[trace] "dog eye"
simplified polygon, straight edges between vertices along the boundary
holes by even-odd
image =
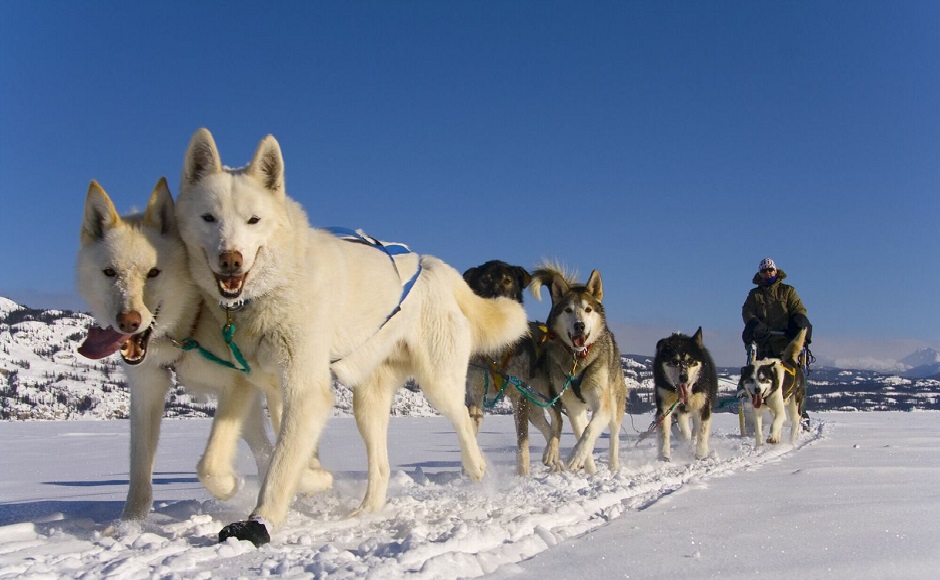
[[[260,220],[260,218],[256,216],[252,216],[247,222],[247,224],[252,225],[257,224]]]
[[[592,312],[592,308],[590,307],[586,307],[585,310],[586,313],[590,313]]]
[[[206,213],[201,216],[204,222],[211,223],[215,222],[216,220],[214,216],[212,214]]]
[[[570,307],[566,307],[565,310],[566,313],[572,313],[573,311],[573,309],[569,306]]]
[[[512,281],[511,277],[505,276],[504,276],[501,281],[502,285],[507,286],[511,285]]]
[[[148,271],[147,276],[149,278],[153,278],[159,275],[161,271],[157,268],[153,268]]]
[[[108,277],[115,277],[116,273],[114,269],[110,268],[107,268],[103,270],[104,275]]]

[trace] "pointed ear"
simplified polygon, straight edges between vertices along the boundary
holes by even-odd
[[[90,183],[85,202],[83,222],[81,230],[81,243],[85,245],[102,239],[108,229],[115,227],[122,221],[108,195],[94,179]]]
[[[525,288],[531,283],[532,277],[526,269],[518,266],[514,268],[515,272],[520,288]]]
[[[703,348],[703,334],[701,325],[696,332],[693,337],[694,342],[698,348]]]
[[[594,296],[597,301],[602,301],[603,295],[602,280],[599,272],[596,269],[592,271],[586,286],[587,291]]]
[[[193,134],[184,157],[184,163],[182,179],[183,185],[193,185],[205,177],[222,171],[222,163],[214,140],[210,132],[204,128],[200,128]]]
[[[144,216],[144,223],[149,226],[159,230],[162,235],[172,234],[176,232],[176,223],[174,207],[174,203],[165,178],[161,177],[154,189],[149,200]]]
[[[266,189],[284,195],[284,162],[279,144],[272,135],[267,135],[259,144],[252,160],[246,172],[260,180]]]
[[[662,349],[668,339],[667,338],[663,338],[658,341],[656,345],[656,352],[659,353]]]
[[[550,288],[550,292],[553,304],[559,303],[564,295],[569,291],[569,286],[562,276],[556,276],[553,277]]]

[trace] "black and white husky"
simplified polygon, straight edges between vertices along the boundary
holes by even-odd
[[[780,442],[783,423],[787,412],[791,421],[790,443],[795,444],[800,430],[800,410],[807,392],[803,370],[797,362],[797,358],[804,344],[806,329],[803,329],[790,343],[781,358],[767,358],[759,360],[742,368],[739,389],[749,397],[754,410],[754,422],[757,447],[762,445],[762,418],[764,406],[770,411],[773,418],[767,443],[776,444]]]
[[[703,346],[702,331],[700,326],[692,338],[679,332],[658,341],[654,363],[655,398],[657,411],[657,421],[661,423],[659,431],[659,459],[666,461],[671,459],[670,436],[672,417],[675,417],[683,438],[689,443],[694,437],[689,424],[690,416],[694,425],[695,450],[697,459],[704,459],[708,454],[712,409],[717,399],[718,379],[715,365],[707,349]]]

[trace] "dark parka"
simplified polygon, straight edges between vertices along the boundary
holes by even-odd
[[[752,340],[758,342],[758,358],[778,357],[783,353],[791,339],[799,332],[800,328],[809,327],[806,310],[795,288],[782,282],[788,275],[778,267],[776,280],[769,285],[761,278],[760,273],[756,273],[751,281],[757,286],[751,289],[742,307],[742,316],[746,327],[742,338],[747,346]],[[783,334],[770,334],[771,330],[785,333]]]

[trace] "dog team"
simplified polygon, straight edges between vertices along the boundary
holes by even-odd
[[[387,432],[395,391],[413,377],[432,406],[450,420],[458,437],[464,473],[474,480],[483,479],[486,465],[476,437],[486,407],[504,394],[513,406],[517,436],[517,473],[529,473],[529,421],[545,436],[545,466],[596,473],[593,450],[605,427],[609,433],[609,469],[618,469],[619,433],[628,398],[619,349],[604,317],[602,276],[595,269],[585,282],[548,261],[532,271],[493,260],[461,274],[441,260],[411,252],[407,246],[379,241],[360,231],[312,228],[302,207],[285,193],[285,162],[278,142],[270,135],[261,140],[248,166],[234,170],[224,165],[212,135],[202,128],[193,134],[185,154],[180,188],[175,203],[164,179],[159,179],[142,214],[120,215],[104,189],[92,180],[86,197],[78,258],[78,288],[101,327],[92,327],[79,353],[96,360],[120,351],[131,390],[130,480],[122,520],[143,520],[153,506],[152,475],[165,397],[176,379],[190,391],[212,393],[219,401],[206,447],[196,469],[200,481],[216,498],[229,499],[240,485],[233,465],[239,437],[244,439],[253,453],[262,485],[249,519],[225,526],[218,535],[264,544],[284,522],[294,495],[325,491],[332,486],[332,475],[318,461],[318,440],[333,408],[333,377],[353,390],[353,414],[367,450],[367,489],[357,512],[375,512],[385,506],[389,475]],[[660,459],[669,461],[671,421],[675,417],[684,440],[695,443],[695,457],[707,458],[711,413],[717,399],[718,375],[698,329],[692,337],[677,333],[657,343],[654,373]],[[756,411],[757,444],[761,444],[760,410],[765,404],[774,416],[768,443],[778,443],[786,410],[790,413],[794,442],[805,388],[801,368],[793,364],[807,334],[804,329],[788,346],[785,357],[760,359],[742,369],[741,385]],[[544,325],[528,321],[521,299],[525,287],[538,299],[543,286],[548,288],[552,306]],[[577,442],[565,458],[561,458],[562,413],[566,413]],[[265,401],[277,440],[272,446],[266,432]]]

